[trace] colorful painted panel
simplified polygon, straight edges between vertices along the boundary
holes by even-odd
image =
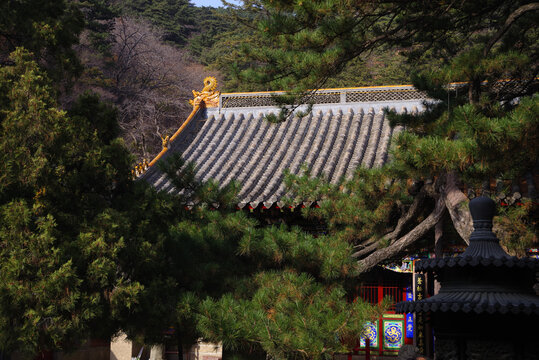
[[[374,321],[376,322],[367,322],[365,326],[364,334],[365,335],[360,338],[360,347],[362,348],[366,347],[366,343],[365,339],[368,338],[370,341],[370,346],[371,348],[378,347],[378,321]]]
[[[409,313],[410,314],[406,314],[406,337],[411,338],[413,338],[414,334],[414,325],[413,314]]]
[[[383,320],[383,341],[384,349],[391,350],[397,350],[403,345],[404,341],[404,322],[397,320]]]
[[[409,313],[410,314],[406,314],[406,337],[412,339],[413,339],[414,333],[414,323],[413,314]],[[406,290],[406,301],[412,301],[414,300],[413,293],[412,289],[408,288]]]

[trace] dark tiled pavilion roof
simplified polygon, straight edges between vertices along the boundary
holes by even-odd
[[[401,99],[363,102],[352,102],[316,105],[310,114],[302,118],[295,117],[282,123],[274,124],[265,119],[266,114],[279,111],[274,106],[230,107],[202,109],[168,148],[162,159],[176,152],[182,153],[185,160],[196,163],[198,178],[202,180],[214,179],[223,186],[236,179],[242,186],[238,198],[240,208],[247,206],[255,207],[262,205],[268,208],[275,204],[282,206],[281,200],[286,192],[283,180],[285,168],[294,174],[299,174],[302,165],[307,164],[314,176],[323,175],[333,183],[352,174],[360,165],[369,168],[381,166],[387,161],[392,137],[401,131],[401,127],[391,128],[383,110],[386,106],[400,111],[415,112],[422,106],[421,99]],[[156,166],[152,166],[140,177],[150,183],[159,191],[178,192]],[[227,100],[231,94],[222,94]]]
[[[429,298],[410,302],[401,302],[396,305],[396,311],[401,313],[418,312],[448,312],[514,314],[539,315],[539,297],[532,291],[536,272],[539,268],[539,261],[531,258],[524,258],[520,259],[507,254],[500,245],[498,239],[492,231],[492,219],[495,213],[495,202],[488,197],[479,197],[470,201],[469,205],[474,225],[474,230],[470,238],[470,244],[463,254],[451,258],[429,259],[419,261],[417,268],[420,272],[433,271],[439,278],[441,288],[439,293]]]
[[[425,299],[419,302],[403,302],[398,304],[397,311],[401,313],[422,312],[454,312],[475,313],[480,314],[484,313],[491,314],[497,313],[502,314],[532,314],[539,315],[539,301],[537,295],[529,293],[501,291],[497,292],[491,291],[459,291],[441,292],[435,296]]]

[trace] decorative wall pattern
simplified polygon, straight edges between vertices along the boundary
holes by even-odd
[[[374,321],[376,322],[367,322],[365,329],[364,336],[360,338],[360,347],[365,349],[366,345],[366,338],[368,338],[370,342],[370,347],[373,348],[377,348],[379,344],[378,339],[379,336],[378,331],[378,321]]]
[[[387,101],[418,100],[426,99],[426,94],[416,90],[411,86],[396,86],[398,87],[376,88],[356,88],[332,90],[320,90],[311,96],[307,97],[304,101],[305,103],[322,104],[330,104]],[[277,106],[272,96],[282,94],[278,92],[270,93],[229,94],[221,94],[220,108],[256,107],[263,106]]]
[[[364,102],[383,101],[404,100],[425,99],[426,95],[425,94],[413,89],[394,89],[390,90],[361,91],[352,91],[346,92],[346,102]]]
[[[384,347],[384,349],[391,350],[397,350],[403,345],[404,341],[404,322],[400,320],[383,320]]]

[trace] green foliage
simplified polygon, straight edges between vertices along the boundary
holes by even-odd
[[[198,61],[205,65],[209,65],[219,60],[222,55],[231,56],[227,54],[220,54],[216,47],[229,40],[229,36],[235,28],[234,18],[230,15],[234,11],[230,8],[221,8],[197,7],[195,10],[195,22],[199,33],[193,36],[189,40],[189,51],[196,57]]]
[[[187,0],[159,0],[155,1],[143,0],[131,0],[123,2],[122,6],[125,12],[146,18],[152,22],[152,24],[164,30],[165,34],[163,40],[172,42],[179,45],[185,44],[189,35],[194,29],[193,19],[194,13],[194,6]]]
[[[323,86],[327,88],[355,87],[366,86],[410,84],[410,72],[411,66],[406,61],[405,57],[399,52],[391,48],[387,48],[372,52],[362,57],[357,57],[349,62],[340,73],[328,79]]]
[[[287,175],[285,180],[295,197],[289,201],[294,204],[303,201],[318,201],[319,208],[307,208],[303,209],[304,216],[317,218],[326,222],[333,236],[338,236],[350,244],[356,243],[374,238],[379,240],[387,231],[388,223],[393,222],[397,208],[411,203],[412,198],[406,193],[406,183],[398,179],[398,175],[389,168],[375,169],[369,169],[359,168],[351,179],[344,180],[335,185],[329,184],[324,178],[313,178],[307,170],[300,176]]]
[[[258,54],[259,48],[273,47],[273,40],[269,38],[265,27],[259,26],[261,21],[266,21],[271,6],[267,8],[262,0],[246,0],[240,5],[231,4],[224,8],[196,8],[195,21],[198,33],[189,39],[189,48],[191,52],[198,60],[212,69],[219,70],[224,78],[224,91],[231,91],[290,90],[278,83],[258,82],[249,69],[257,69],[261,64],[258,57],[251,56],[253,52]],[[409,83],[409,74],[410,66],[406,62],[401,50],[385,47],[363,55],[354,59],[345,65],[345,69],[339,74],[333,74],[320,86],[329,87],[345,87],[398,84]],[[305,55],[302,53],[298,60]]]
[[[146,184],[133,184],[130,172],[131,158],[121,141],[116,138],[115,109],[98,101],[96,96],[87,94],[77,101],[69,113],[58,109],[47,77],[38,67],[28,52],[18,49],[12,56],[13,65],[0,69],[0,150],[0,163],[0,334],[2,351],[18,350],[31,355],[40,351],[75,347],[90,336],[109,337],[121,328],[143,332],[145,328],[149,334],[161,332],[167,323],[167,316],[175,307],[177,295],[167,290],[174,290],[174,280],[167,276],[166,264],[162,260],[164,237],[159,231],[160,215],[172,213],[170,203],[148,189]]]
[[[494,229],[496,234],[500,240],[502,245],[506,247],[509,252],[518,256],[527,256],[526,251],[534,246],[538,242],[537,233],[538,205],[529,199],[523,200],[518,206],[513,206],[505,208],[500,208],[499,213],[494,219]]]
[[[62,250],[57,247],[57,231],[53,216],[41,216],[23,200],[19,200],[5,204],[1,207],[0,230],[0,240],[2,245],[0,253],[1,261],[0,270],[2,274],[0,285],[0,339],[3,350],[12,349],[29,352],[39,349],[54,348],[66,341],[78,341],[87,321],[94,316],[95,308],[92,304],[92,298],[80,298],[81,281],[77,276],[72,261],[66,259]],[[88,311],[79,311],[82,304]]]
[[[225,295],[216,302],[207,299],[200,305],[199,325],[206,337],[214,341],[221,340],[225,349],[250,349],[255,341],[273,358],[278,359],[331,359],[335,353],[347,351],[363,328],[365,321],[373,319],[383,311],[373,312],[371,306],[359,301],[351,303],[346,300],[346,293],[341,286],[325,286],[306,274],[299,274],[293,271],[281,271],[279,272],[264,272],[254,277],[255,290],[248,300],[238,300],[230,295]]]
[[[166,250],[167,256],[174,265],[171,271],[180,288],[185,290],[178,300],[176,323],[182,343],[186,345],[201,336],[209,340],[223,343],[225,350],[262,357],[266,353],[277,359],[294,358],[326,358],[350,345],[362,330],[364,322],[376,316],[386,304],[376,310],[361,302],[351,303],[348,285],[357,273],[357,266],[349,255],[352,249],[349,243],[336,238],[323,236],[315,237],[295,227],[281,226],[261,227],[256,220],[232,208],[238,189],[236,183],[221,189],[212,181],[201,182],[194,179],[194,164],[185,164],[179,156],[172,156],[159,165],[177,189],[183,189],[173,197],[181,213],[169,231],[170,238]]]
[[[84,214],[95,209],[84,208],[86,204],[71,201],[80,179],[77,173],[91,165],[72,132],[77,128],[64,113],[56,108],[47,79],[31,59],[31,55],[19,49],[11,57],[16,65],[2,68],[0,75],[1,86],[8,91],[2,93],[1,125],[2,173],[0,180],[0,201],[2,212],[0,237],[2,244],[2,305],[0,318],[3,350],[19,349],[27,352],[59,347],[67,340],[73,346],[88,330],[88,322],[99,316],[98,300],[95,293],[82,291],[82,281],[77,270],[78,262],[67,240],[77,235],[73,233],[73,224],[83,222]],[[83,123],[79,130],[86,131]],[[92,191],[91,196],[98,195]]]
[[[492,178],[512,179],[529,171],[537,162],[537,97],[524,97],[534,91],[526,85],[536,74],[536,56],[529,14],[522,15],[517,24],[524,33],[525,46],[520,46],[511,28],[488,52],[485,46],[510,14],[521,4],[492,0],[485,6],[467,1],[443,5],[439,2],[386,2],[375,7],[371,4],[336,0],[323,2],[306,0],[248,2],[260,30],[254,34],[247,24],[230,32],[228,46],[237,49],[236,76],[239,82],[258,83],[266,89],[285,89],[290,92],[275,99],[286,109],[309,96],[310,90],[325,86],[366,85],[373,81],[401,82],[411,73],[415,86],[437,101],[427,105],[421,114],[398,114],[387,111],[393,126],[405,124],[406,130],[395,139],[390,165],[378,169],[359,169],[353,177],[332,185],[323,178],[312,178],[306,167],[303,176],[285,176],[292,198],[288,202],[318,201],[319,208],[304,208],[303,215],[328,225],[329,235],[315,238],[295,228],[273,226],[265,229],[249,228],[239,232],[218,230],[221,226],[199,229],[205,234],[197,240],[199,254],[208,240],[221,253],[228,254],[221,247],[228,232],[237,234],[226,241],[243,260],[241,264],[225,266],[242,270],[237,274],[223,273],[235,280],[226,282],[229,294],[205,299],[197,310],[198,331],[212,341],[222,341],[226,350],[234,349],[242,353],[259,354],[261,350],[278,359],[322,359],[346,348],[347,339],[357,338],[363,322],[375,313],[363,304],[346,304],[346,280],[365,270],[352,260],[352,254],[360,258],[373,256],[375,264],[408,250],[413,242],[402,240],[416,233],[446,186],[443,182],[449,174],[454,174],[471,186]],[[500,236],[508,248],[520,252],[534,240],[529,210],[509,211],[497,220],[503,225],[513,223],[514,229]],[[176,237],[182,233],[183,245],[196,236],[196,222],[176,228]],[[233,33],[247,38],[248,46],[235,47]],[[388,64],[377,73],[363,65],[368,62]],[[287,112],[267,117],[272,123],[286,120]],[[512,88],[501,79],[520,79]],[[432,228],[422,229],[425,238],[431,238]],[[467,82],[459,87],[447,87],[453,81]],[[181,309],[193,308],[193,299]],[[218,224],[216,214],[210,223]],[[211,269],[208,263],[203,263],[203,269]],[[216,40],[213,49],[223,44]]]
[[[403,2],[397,1],[374,5],[368,2],[298,0],[294,1],[262,1],[266,14],[258,24],[261,41],[248,49],[247,56],[258,65],[245,74],[250,78],[270,88],[285,89],[301,96],[305,91],[326,86],[327,82],[344,71],[352,71],[354,62],[366,61],[369,54],[375,52],[374,60],[393,51],[406,55],[408,62],[406,66],[417,70],[436,69],[447,64],[451,70],[452,81],[476,81],[510,78],[532,77],[537,73],[536,58],[537,34],[532,24],[533,11],[524,12],[497,40],[497,31],[503,27],[508,16],[527,1],[513,2],[494,0],[480,5],[471,1],[448,4],[436,1],[427,3],[416,1]],[[388,77],[394,76],[395,81],[402,79],[399,71],[390,70]],[[397,60],[396,69],[403,67]],[[522,39],[516,37],[519,32],[523,34]]]
[[[38,56],[36,58],[47,70],[49,75],[56,81],[68,82],[73,74],[78,74],[81,68],[72,46],[78,42],[78,37],[84,26],[83,16],[76,3],[63,0],[44,1],[38,0],[25,0],[21,1],[4,1],[0,6],[0,57],[2,64],[9,62],[8,58],[10,53],[17,47],[25,47]]]
[[[119,15],[119,10],[117,6],[113,5],[111,0],[86,0],[79,3],[80,9],[84,15],[86,20],[85,29],[88,31],[91,42],[94,48],[101,54],[109,55],[112,41],[111,34],[114,24],[113,19]]]
[[[264,85],[256,84],[250,79],[240,75],[243,70],[256,66],[256,62],[245,56],[244,48],[251,46],[262,46],[262,38],[258,35],[256,25],[263,15],[263,9],[259,0],[247,0],[240,6],[229,5],[225,8],[212,9],[206,8],[200,8],[197,12],[197,26],[200,33],[193,37],[189,41],[191,52],[205,65],[222,73],[224,82],[224,91],[240,91],[275,90]]]
[[[117,120],[117,109],[100,101],[99,96],[87,92],[80,96],[71,107],[68,114],[76,121],[92,121],[91,125],[97,133],[97,136],[103,143],[108,145],[120,136],[120,129]]]
[[[305,101],[314,89],[345,82],[347,77],[360,83],[374,79],[368,70],[357,67],[381,57],[388,64],[385,79],[403,79],[401,71],[409,72],[416,88],[426,93],[433,101],[424,105],[424,110],[418,114],[400,114],[386,110],[392,126],[403,125],[407,128],[394,139],[390,165],[374,170],[359,170],[352,179],[331,186],[322,178],[311,178],[308,172],[301,176],[288,176],[288,184],[294,195],[293,202],[318,200],[321,208],[304,210],[305,216],[313,216],[325,222],[334,236],[339,237],[356,246],[358,256],[372,256],[379,261],[390,252],[376,251],[390,246],[402,252],[406,233],[418,228],[432,209],[433,203],[445,189],[447,176],[453,176],[471,187],[476,187],[493,178],[508,181],[515,180],[536,168],[538,141],[536,81],[538,34],[532,20],[537,13],[536,6],[525,1],[492,0],[480,5],[472,1],[453,3],[440,2],[398,1],[376,4],[335,0],[322,2],[304,0],[300,1],[262,1],[267,15],[258,23],[261,42],[247,49],[248,59],[258,65],[243,74],[270,88],[286,89],[288,93],[280,97],[281,113],[267,119],[271,121],[285,121],[294,105]],[[536,239],[522,209],[508,211],[503,218],[516,221],[515,226],[519,230],[502,237],[507,247],[521,253],[523,246]],[[413,198],[417,200],[428,199],[420,209],[408,214]],[[404,55],[400,61],[386,55],[392,51]],[[413,191],[406,185],[408,181],[420,187]],[[515,233],[522,235],[519,241]]]
[[[460,174],[463,180],[474,185],[490,178],[515,179],[533,169],[538,160],[537,153],[538,142],[537,125],[539,100],[536,96],[529,98],[521,98],[515,107],[505,107],[493,101],[487,100],[478,105],[460,105],[461,99],[451,104],[443,94],[445,100],[429,108],[419,116],[389,114],[393,124],[407,125],[409,130],[397,137],[394,155],[396,167],[414,177],[424,178],[439,173],[455,172]],[[430,94],[436,94],[435,90]]]

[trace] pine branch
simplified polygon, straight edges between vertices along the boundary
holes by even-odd
[[[526,13],[531,11],[535,11],[539,10],[539,2],[534,2],[536,3],[531,3],[521,6],[511,13],[506,20],[503,27],[491,38],[484,49],[483,54],[486,57],[489,52],[496,42],[500,40],[500,39],[509,29],[516,20]]]
[[[352,257],[359,258],[367,254],[371,253],[379,248],[380,244],[388,241],[391,242],[398,238],[405,225],[417,215],[419,211],[422,207],[421,206],[424,202],[426,192],[424,188],[422,188],[418,195],[414,199],[414,201],[405,214],[399,219],[395,228],[392,232],[386,235],[379,240],[365,248],[352,254]]]
[[[361,271],[364,272],[375,266],[382,261],[396,255],[404,250],[431,230],[442,217],[445,211],[445,202],[443,196],[438,196],[435,207],[431,214],[423,221],[412,230],[389,246],[378,250],[364,259],[358,261]]]

